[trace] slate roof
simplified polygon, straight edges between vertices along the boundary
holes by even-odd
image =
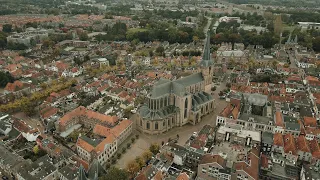
[[[240,115],[239,119],[241,120],[248,121],[250,117],[251,118],[254,118],[254,122],[262,124],[268,125],[271,120],[273,123],[272,119],[271,119],[267,117],[257,115],[244,113]]]
[[[155,120],[167,117],[174,114],[179,111],[179,108],[178,108],[174,106],[168,106],[156,111],[152,111],[145,105],[139,109],[139,114],[144,118],[150,119],[151,120]]]
[[[300,125],[301,124],[292,122],[288,122],[284,124],[286,125],[285,126],[287,130],[301,131],[300,130]]]
[[[269,132],[263,132],[262,135],[262,142],[265,143],[269,144],[273,144],[274,140],[273,142],[273,134]]]
[[[194,110],[198,110],[199,108],[197,106],[208,102],[209,101],[213,99],[213,97],[209,94],[205,92],[199,92],[195,94],[192,97],[192,105]]]
[[[89,168],[88,173],[88,178],[91,179],[97,179],[97,177],[99,177],[106,173],[106,172],[102,166],[98,161],[97,159],[94,159]]]
[[[30,164],[26,164],[20,167],[18,172],[20,176],[21,176],[26,180],[42,180],[54,171],[56,171],[56,167],[53,165],[52,160],[48,155],[44,155],[46,156],[41,157],[36,161]],[[31,173],[35,171],[38,173]]]
[[[208,67],[213,65],[215,63],[211,60],[210,49],[210,33],[208,30],[207,35],[207,37],[205,47],[204,45],[204,50],[201,62],[200,61],[200,66],[204,67]]]
[[[152,90],[150,94],[151,98],[157,98],[163,96],[167,94],[173,93],[179,96],[183,96],[185,93],[185,87],[187,87],[191,85],[199,83],[203,81],[202,73],[196,73],[173,81],[161,79],[154,85]]]
[[[88,180],[86,176],[86,173],[84,168],[82,164],[81,164],[78,170],[78,178],[76,179],[81,180]]]
[[[60,174],[61,174],[66,178],[69,180],[74,179],[78,177],[78,168],[74,167],[70,165],[68,165],[58,170]]]

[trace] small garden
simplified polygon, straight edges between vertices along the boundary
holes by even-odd
[[[34,145],[33,151],[27,150],[25,150],[25,153],[23,157],[25,159],[31,159],[32,162],[36,161],[38,159],[43,156],[47,154],[46,151],[43,150],[38,147],[38,145],[36,145],[35,147]]]

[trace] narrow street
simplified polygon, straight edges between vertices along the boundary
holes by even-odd
[[[287,51],[291,64],[290,63],[290,68],[298,68],[295,62],[294,52],[290,51]]]

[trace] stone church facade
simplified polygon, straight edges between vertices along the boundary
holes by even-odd
[[[203,56],[198,72],[189,76],[175,80],[160,79],[153,87],[147,98],[145,105],[141,106],[138,111],[138,117],[136,123],[137,129],[144,133],[153,134],[159,134],[167,131],[175,127],[182,126],[188,123],[195,125],[201,121],[201,117],[208,114],[214,110],[214,100],[211,94],[212,80],[214,72],[214,64],[210,57],[210,37],[208,36]]]

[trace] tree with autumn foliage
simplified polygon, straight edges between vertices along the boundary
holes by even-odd
[[[136,173],[138,173],[140,169],[140,167],[138,163],[134,160],[132,161],[131,161],[128,163],[126,168],[128,172],[131,176],[131,177],[135,177]]]
[[[142,156],[145,162],[146,162],[150,161],[153,155],[152,152],[151,153],[148,149],[147,151],[143,152]]]

